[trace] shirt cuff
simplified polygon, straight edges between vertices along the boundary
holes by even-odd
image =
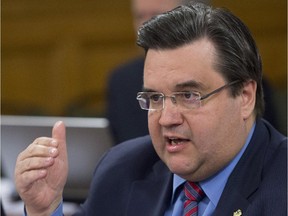
[[[63,216],[63,200],[56,209],[51,215],[52,216]],[[26,208],[24,208],[24,216],[28,216],[26,212]]]
[[[63,216],[63,201],[62,201],[57,208],[51,215],[52,216]]]

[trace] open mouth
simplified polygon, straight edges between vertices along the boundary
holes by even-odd
[[[167,138],[167,140],[169,144],[174,146],[182,144],[189,141],[188,139],[184,139],[171,137],[169,138]]]

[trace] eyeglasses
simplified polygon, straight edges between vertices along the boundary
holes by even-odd
[[[176,104],[182,108],[187,109],[195,109],[200,107],[201,105],[201,101],[223,90],[224,89],[229,87],[235,84],[240,82],[240,80],[237,80],[226,84],[207,94],[202,96],[199,92],[188,91],[184,92],[175,92],[169,96],[159,92],[138,92],[136,98],[139,102],[141,109],[153,111],[154,110],[160,110],[164,109],[164,102],[166,98],[170,98],[173,104]]]

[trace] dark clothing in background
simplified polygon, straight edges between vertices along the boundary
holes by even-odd
[[[147,111],[141,110],[138,102],[136,99],[137,92],[142,91],[143,83],[143,78],[144,58],[140,57],[118,67],[112,72],[110,79],[108,83],[108,94],[107,103],[108,101],[107,117],[110,121],[110,125],[115,142],[119,143],[129,139],[141,136],[147,135],[148,133]]]

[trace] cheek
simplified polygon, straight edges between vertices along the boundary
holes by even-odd
[[[149,133],[151,137],[155,149],[158,153],[161,149],[162,137],[161,131],[161,127],[159,123],[159,119],[160,117],[159,113],[155,112],[149,112],[148,115],[148,123]]]
[[[202,107],[202,114],[201,112],[199,116],[201,116],[199,120],[199,122],[203,122],[203,127],[207,127],[217,131],[222,131],[222,130],[228,133],[231,130],[233,130],[232,126],[239,123],[240,118],[241,114],[240,104],[239,104],[238,100],[230,98],[227,95],[222,101],[224,102],[220,103],[221,99],[220,99],[213,104],[212,102]]]
[[[240,121],[240,110],[236,103],[230,102],[232,103],[221,106],[214,106],[212,110],[211,107],[203,106],[196,114],[196,112],[186,118],[196,143],[199,144],[198,148],[204,152],[208,152],[212,150],[210,149],[216,150],[223,146],[227,139],[232,139],[234,135],[235,130],[239,127]]]
[[[156,135],[160,132],[160,126],[159,121],[160,115],[156,112],[149,112],[148,110],[148,126],[149,132],[152,138],[157,137]]]
[[[241,131],[241,126],[242,122],[241,120],[240,109],[235,100],[233,104],[233,102],[217,109],[215,105],[213,112],[206,112],[205,115],[199,115],[199,119],[195,120],[202,123],[197,126],[199,127],[193,127],[195,128],[194,132],[198,134],[194,134],[197,140],[196,143],[200,143],[199,147],[203,153],[207,153],[211,156],[215,155],[225,155],[227,151],[231,150],[231,143],[235,143],[235,140],[238,136]]]

